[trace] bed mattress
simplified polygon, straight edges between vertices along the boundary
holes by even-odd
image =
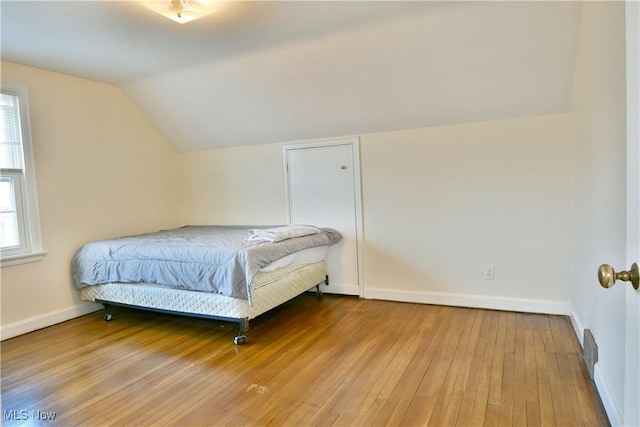
[[[165,310],[174,312],[222,317],[252,319],[325,281],[325,267],[324,260],[316,263],[286,267],[275,271],[257,273],[252,282],[253,302],[252,306],[247,299],[235,298],[211,293],[169,288],[165,286],[149,283],[110,283],[85,287],[80,290],[81,299],[91,301],[98,300],[147,308]]]
[[[263,269],[268,270],[287,267],[287,263],[273,263],[296,253],[314,248],[332,245],[341,239],[340,234],[332,229],[307,226],[289,226],[265,229],[212,226],[189,226],[181,228],[88,243],[77,251],[72,261],[72,276],[77,289],[108,283],[154,283],[177,289],[207,292],[253,301],[252,285],[256,275]],[[286,231],[283,241],[259,240],[258,233],[275,232],[282,229]],[[294,237],[288,237],[297,228],[303,229],[305,234]],[[321,255],[326,254],[326,247]]]

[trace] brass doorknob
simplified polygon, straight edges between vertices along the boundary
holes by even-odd
[[[616,280],[629,281],[635,289],[638,289],[640,285],[640,275],[638,265],[634,263],[629,271],[615,272],[613,268],[610,265],[606,264],[601,265],[598,270],[598,279],[602,287],[607,288],[613,286]]]

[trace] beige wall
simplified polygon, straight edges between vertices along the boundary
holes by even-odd
[[[1,301],[3,334],[9,329],[19,331],[23,326],[36,325],[42,316],[63,320],[88,308],[80,301],[70,279],[70,262],[75,250],[84,243],[96,239],[153,230],[180,224],[178,169],[176,153],[158,132],[120,91],[111,86],[51,72],[2,61],[2,81],[28,85],[28,89],[43,241],[47,256],[40,262],[2,268]]]
[[[286,223],[286,218],[281,143],[249,147],[231,148],[179,154],[182,189],[182,203],[184,223],[192,225],[215,224],[257,224],[273,225]]]
[[[580,339],[584,328],[591,329],[599,348],[599,361],[596,367],[596,381],[612,424],[621,423],[624,403],[624,327],[625,321],[624,298],[625,286],[615,286],[607,290],[600,287],[595,274],[600,264],[609,263],[618,268],[625,267],[626,225],[626,154],[625,33],[624,2],[586,2],[583,6],[573,99],[572,116],[574,126],[572,193],[572,271],[571,275],[573,318]]]
[[[414,293],[441,293],[569,302],[569,181],[570,139],[568,114],[411,130],[362,136],[361,148],[365,239],[365,280],[368,291],[379,288]],[[483,280],[485,264],[495,265],[495,280]]]
[[[570,123],[568,114],[362,135],[360,143],[364,224],[364,263],[365,295],[378,298],[427,301],[436,293],[448,294],[450,303],[461,302],[455,297],[474,295],[490,299],[511,298],[519,300],[550,301],[568,306],[570,298],[569,279],[569,203]],[[180,154],[184,223],[272,224],[286,221],[282,164],[282,143],[258,146]],[[496,280],[483,280],[484,264],[495,264]]]

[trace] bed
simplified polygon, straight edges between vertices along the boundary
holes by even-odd
[[[329,247],[341,240],[341,235],[333,229],[302,225],[271,227],[192,226],[88,243],[78,250],[72,260],[72,275],[75,286],[79,289],[81,299],[101,303],[105,308],[105,320],[112,320],[111,306],[122,306],[234,322],[238,324],[238,333],[234,338],[234,344],[244,344],[250,320],[315,287],[319,296],[321,283],[329,284],[324,262]]]

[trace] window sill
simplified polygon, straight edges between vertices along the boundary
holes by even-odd
[[[42,261],[47,253],[46,251],[39,251],[35,252],[8,256],[0,258],[0,268],[8,267],[23,264],[37,262]]]

